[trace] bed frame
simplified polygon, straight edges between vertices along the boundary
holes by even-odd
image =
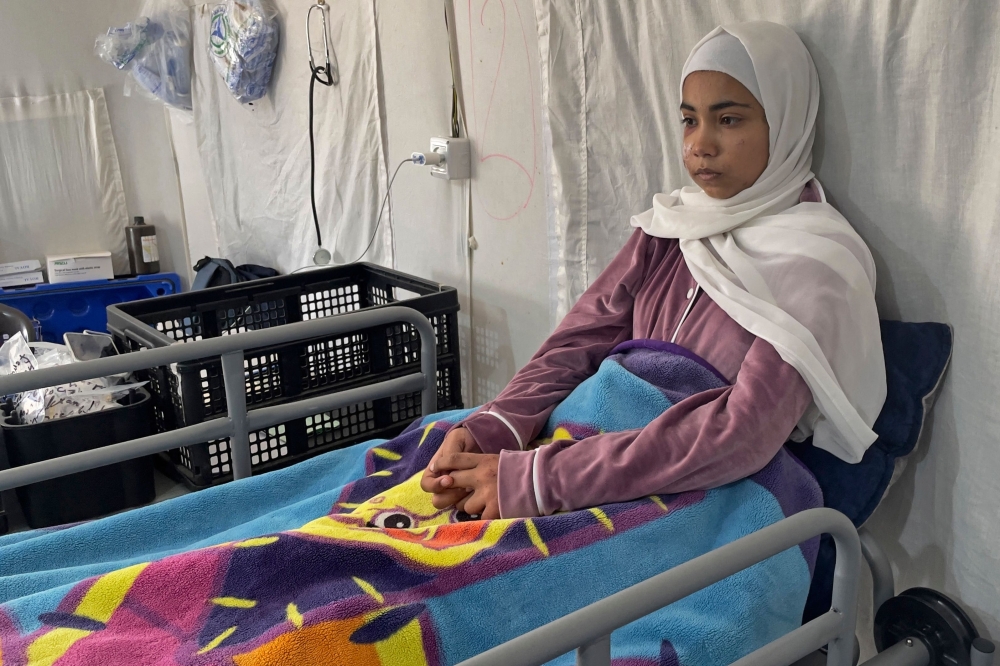
[[[363,402],[410,392],[421,391],[421,412],[424,417],[435,412],[437,403],[436,362],[436,337],[429,319],[414,309],[398,306],[387,306],[332,317],[139,351],[112,357],[0,377],[0,396],[89,379],[171,365],[177,363],[218,356],[221,360],[228,415],[178,429],[0,472],[0,491],[161,452],[223,438],[230,438],[234,479],[248,478],[252,474],[249,433],[292,420]],[[397,322],[412,324],[419,334],[421,345],[420,372],[370,385],[284,404],[247,409],[244,350],[286,344],[318,337],[328,337]],[[145,346],[148,327],[129,315],[120,314],[124,336]]]
[[[0,377],[0,396],[99,377],[148,369],[220,355],[229,415],[187,427],[0,472],[0,491],[215,439],[230,438],[235,480],[251,476],[249,432],[349,405],[408,392],[422,391],[422,416],[433,414],[436,406],[436,341],[432,326],[421,313],[405,307],[387,306],[338,316],[130,353],[119,356]],[[832,535],[837,549],[832,606],[828,612],[735,662],[739,666],[788,666],[825,648],[827,666],[852,666],[858,662],[855,634],[858,583],[863,555],[873,573],[875,608],[894,597],[892,572],[887,559],[870,535],[858,531],[847,517],[833,509],[821,508],[804,511],[648,579],[467,660],[459,666],[525,666],[542,664],[576,649],[578,666],[611,666],[611,632],[740,571],[823,533]],[[404,321],[416,327],[421,339],[421,369],[416,373],[363,387],[274,406],[246,409],[244,351]],[[937,666],[951,660],[942,659],[937,645],[917,633],[914,637],[899,641],[866,663],[871,666]],[[973,635],[970,647],[955,666],[991,666],[993,645]],[[142,343],[145,326],[135,319],[125,325],[124,335]]]
[[[858,583],[862,555],[869,566],[873,580],[873,603],[875,610],[896,598],[890,561],[869,532],[857,529],[844,514],[826,507],[803,511],[594,603],[463,662],[457,666],[538,666],[575,649],[577,666],[611,666],[611,632],[729,576],[823,533],[833,536],[837,554],[831,610],[734,662],[734,666],[814,666],[825,662],[829,666],[857,666],[860,651],[855,634]],[[957,622],[953,612],[963,613],[945,596],[935,592],[935,600],[944,603],[939,617],[898,613],[893,619],[913,626],[915,634],[898,641],[866,662],[864,666],[992,666],[994,643],[959,629],[952,634],[941,626]],[[956,655],[955,648],[966,651]]]

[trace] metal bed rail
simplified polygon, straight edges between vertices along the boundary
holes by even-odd
[[[856,605],[862,553],[858,533],[849,519],[841,513],[826,507],[801,512],[632,586],[460,663],[459,666],[538,666],[576,649],[578,666],[609,666],[611,662],[611,633],[617,629],[816,536],[826,533],[834,538],[837,556],[835,567],[832,607],[830,611],[735,662],[736,666],[787,666],[824,646],[828,646],[827,666],[853,666]]]
[[[144,350],[107,358],[0,377],[0,396],[7,395],[89,379],[136,371],[220,355],[228,410],[227,416],[178,429],[58,458],[0,471],[0,491],[215,439],[230,437],[234,480],[252,475],[249,433],[288,421],[370,400],[421,390],[421,410],[423,417],[435,413],[437,404],[437,346],[435,332],[429,320],[418,311],[402,306],[385,306],[310,321]],[[397,322],[409,323],[418,331],[421,345],[421,366],[419,372],[370,385],[284,404],[247,410],[244,350],[340,334]],[[124,333],[134,338],[138,329]]]

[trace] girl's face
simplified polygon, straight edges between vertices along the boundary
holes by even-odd
[[[683,100],[681,106],[684,130],[683,156],[685,166],[693,180],[712,198],[728,199],[754,184],[766,167],[769,159],[769,129],[763,108],[750,91],[735,79],[724,73],[712,71],[696,71],[687,76],[683,84]]]

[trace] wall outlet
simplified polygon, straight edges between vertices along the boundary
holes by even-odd
[[[430,151],[442,155],[444,159],[442,163],[430,166],[431,176],[447,180],[459,180],[471,178],[471,160],[469,139],[465,138],[447,138],[435,137],[430,139]]]

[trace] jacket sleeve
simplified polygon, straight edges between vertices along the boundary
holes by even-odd
[[[640,230],[636,230],[621,251],[570,311],[533,357],[514,377],[498,397],[460,424],[468,429],[483,452],[496,454],[502,450],[521,450],[538,436],[554,407],[585,379],[594,374],[602,361],[615,346],[632,337],[634,299],[644,278],[650,239]]]
[[[635,499],[643,496],[714,488],[746,477],[762,469],[780,449],[811,402],[811,392],[797,371],[782,360],[771,344],[759,338],[754,341],[732,386],[701,392],[674,405],[642,429],[602,434],[581,440],[556,442],[533,451],[502,451],[497,478],[502,518],[529,517]]]

